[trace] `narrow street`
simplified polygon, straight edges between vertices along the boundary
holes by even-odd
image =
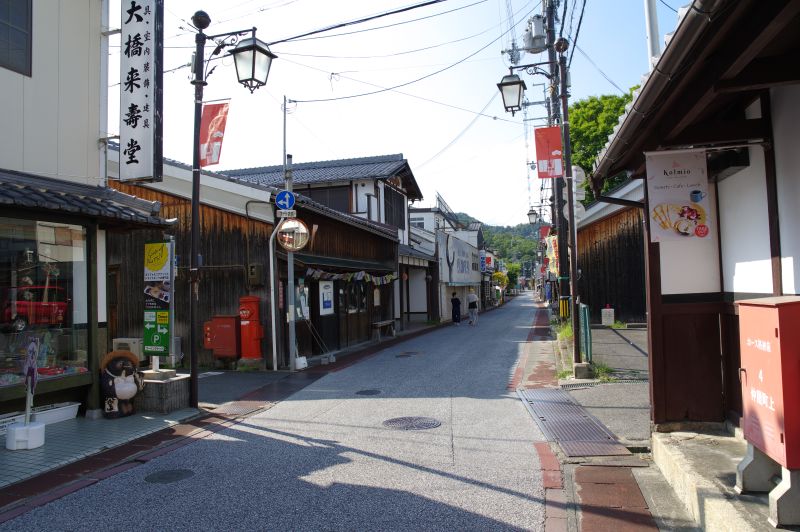
[[[544,509],[541,473],[534,443],[544,438],[516,395],[507,388],[534,318],[532,294],[528,292],[501,308],[481,315],[477,326],[449,326],[396,345],[358,363],[323,377],[284,401],[224,431],[102,481],[3,524],[1,530],[65,529],[162,530],[380,530],[439,529],[457,530],[544,529]],[[440,426],[424,430],[396,430],[383,425],[387,420],[405,417],[431,418],[416,421]]]

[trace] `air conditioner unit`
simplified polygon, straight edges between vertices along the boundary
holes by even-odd
[[[133,352],[138,358],[140,362],[144,360],[142,341],[142,338],[116,338],[112,340],[113,350],[124,350]]]

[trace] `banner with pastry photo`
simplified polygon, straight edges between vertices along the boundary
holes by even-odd
[[[684,241],[691,239],[712,240],[713,236],[710,204],[708,196],[708,182],[705,150],[689,150],[685,151],[646,152],[646,164],[651,242],[676,241]]]

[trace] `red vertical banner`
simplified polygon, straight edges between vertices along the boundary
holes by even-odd
[[[229,105],[228,103],[217,103],[213,104],[204,104],[202,112],[200,136],[200,163],[201,167],[213,165],[219,163]]]
[[[538,175],[539,179],[558,178],[563,177],[561,126],[554,126],[552,127],[538,128],[534,131]]]

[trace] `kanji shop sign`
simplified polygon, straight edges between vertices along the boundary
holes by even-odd
[[[563,177],[561,128],[558,126],[539,128],[534,130],[538,177],[541,179],[554,178]]]
[[[161,147],[161,87],[163,43],[163,0],[123,0],[121,6],[120,107],[120,141],[119,174],[120,181],[143,180],[161,181],[162,152]]]

